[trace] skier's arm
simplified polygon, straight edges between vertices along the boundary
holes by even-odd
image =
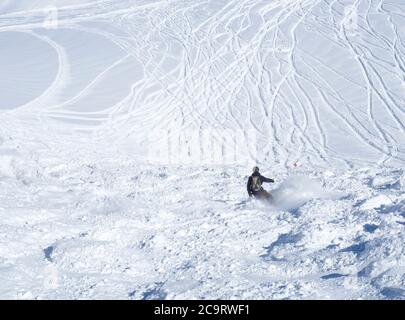
[[[250,197],[251,195],[252,197],[251,185],[252,181],[252,177],[250,176],[247,183],[247,191]]]
[[[267,178],[263,176],[261,176],[263,182],[274,183],[274,180],[269,178]]]

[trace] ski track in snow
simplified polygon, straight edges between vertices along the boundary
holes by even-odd
[[[405,7],[400,0],[382,1],[371,0],[199,1],[84,1],[66,0],[56,7],[49,7],[52,1],[22,1],[0,3],[0,40],[9,44],[0,50],[0,160],[0,299],[67,299],[90,298],[125,299],[304,299],[405,299],[404,231],[405,225],[405,22]],[[148,144],[164,149],[169,141],[160,137],[151,142],[149,134],[155,132],[175,137],[189,131],[199,133],[197,148],[202,156],[205,151],[201,138],[208,129],[218,129],[216,139],[227,139],[230,131],[240,133],[247,144],[254,133],[259,153],[251,148],[246,152],[247,161],[230,165],[150,163]],[[268,186],[278,199],[273,206],[246,198],[245,183],[252,163],[258,163],[265,174],[274,178],[277,184]],[[19,51],[33,52],[32,61],[24,57]],[[220,157],[229,157],[229,150],[221,148]],[[187,141],[189,150],[196,146]]]

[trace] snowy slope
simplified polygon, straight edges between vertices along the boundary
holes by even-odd
[[[26,0],[0,2],[0,299],[76,299],[80,298],[137,299],[243,298],[256,299],[405,299],[405,4],[400,0],[372,0],[176,1],[128,0],[122,1]],[[247,198],[245,185],[252,166],[257,163],[263,174],[277,181],[266,188],[272,191],[276,201],[271,205]]]

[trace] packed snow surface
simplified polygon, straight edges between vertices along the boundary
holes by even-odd
[[[405,3],[401,0],[225,0],[146,0],[100,1],[2,0],[0,10],[0,299],[405,299]],[[276,183],[263,185],[275,199],[269,203],[247,197],[246,182],[254,164],[259,166],[263,175],[274,179]]]

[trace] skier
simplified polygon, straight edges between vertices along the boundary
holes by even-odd
[[[271,195],[267,191],[263,189],[262,184],[263,182],[274,183],[274,180],[263,176],[259,173],[259,169],[256,165],[253,169],[253,174],[249,177],[247,185],[247,190],[250,197],[255,196],[256,198],[263,199],[271,199]]]

